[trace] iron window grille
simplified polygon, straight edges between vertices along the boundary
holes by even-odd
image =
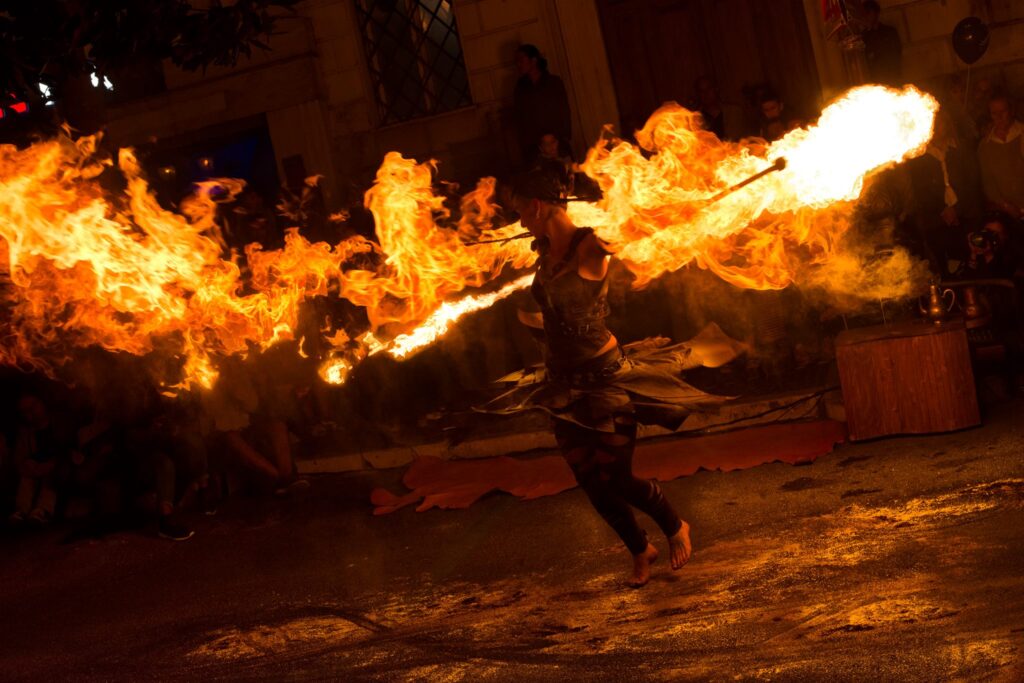
[[[373,84],[381,124],[385,125],[453,110],[472,104],[467,75],[451,0],[355,0],[368,65]]]

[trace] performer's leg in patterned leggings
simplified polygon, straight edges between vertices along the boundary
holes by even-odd
[[[632,457],[636,442],[637,426],[633,415],[624,413],[614,416],[615,431],[610,433],[587,429],[566,421],[556,420],[555,435],[560,447],[578,482],[597,511],[616,532],[633,555],[635,562],[633,585],[643,585],[649,579],[649,564],[657,558],[657,552],[649,542],[646,533],[638,525],[631,506],[640,510],[652,518],[670,541],[673,552],[673,568],[680,568],[689,557],[688,528],[673,508],[656,482],[636,477],[632,471]]]

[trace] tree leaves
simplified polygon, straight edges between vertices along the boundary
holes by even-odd
[[[138,61],[168,59],[185,70],[197,70],[211,65],[232,66],[242,57],[251,55],[253,46],[264,51],[272,48],[267,41],[283,11],[290,12],[298,0],[241,0],[229,5],[213,0],[206,9],[198,9],[185,0],[34,0],[10,4],[0,18],[0,90],[30,99],[35,95],[31,91],[42,80],[53,86],[79,74],[95,71],[106,74]]]

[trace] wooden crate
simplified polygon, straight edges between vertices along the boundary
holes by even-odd
[[[978,425],[980,421],[975,384],[964,323],[951,320],[942,324],[910,323],[854,329],[841,333],[836,342],[836,352],[850,439],[859,440],[894,434],[946,432]]]

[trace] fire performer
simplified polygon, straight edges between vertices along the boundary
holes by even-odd
[[[647,340],[622,347],[606,325],[610,251],[590,228],[577,228],[567,214],[559,179],[549,171],[535,170],[523,175],[512,186],[512,203],[523,224],[535,238],[534,247],[540,256],[531,292],[540,311],[520,311],[519,317],[544,343],[546,367],[509,376],[517,386],[483,407],[484,411],[505,414],[540,408],[553,416],[555,438],[576,479],[600,515],[615,530],[634,557],[630,585],[637,588],[648,583],[652,565],[659,553],[638,524],[630,505],[652,517],[668,540],[672,568],[679,571],[691,557],[690,527],[676,512],[656,482],[635,477],[631,467],[639,422],[661,424],[675,430],[693,407],[722,400],[684,383],[678,376],[683,369],[695,367],[697,352],[690,344],[665,345],[666,340]]]

